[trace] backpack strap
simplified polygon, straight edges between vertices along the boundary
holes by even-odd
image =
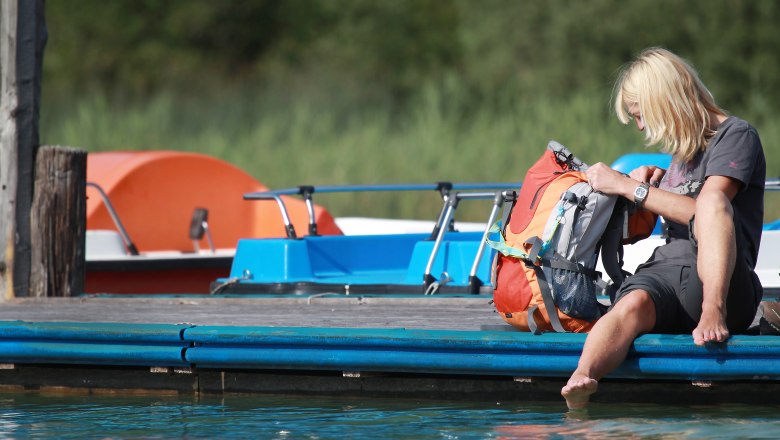
[[[528,251],[527,259],[529,263],[534,264],[541,261],[542,256],[546,251],[545,247],[545,243],[540,238],[536,236],[532,236],[525,240],[524,244],[531,246],[529,253]]]
[[[531,262],[535,264],[541,262],[543,255],[547,254],[552,245],[553,238],[554,238],[564,216],[565,208],[563,204],[558,204],[558,209],[556,210],[553,228],[550,232],[548,237],[544,240],[542,240],[538,237],[534,236],[528,238],[524,243],[532,246],[529,252],[528,257]]]
[[[573,272],[576,272],[584,274],[595,279],[601,278],[601,273],[594,269],[590,269],[576,262],[570,261],[562,257],[558,256],[558,258],[549,259],[543,259],[540,264],[555,269],[561,269]]]
[[[548,317],[555,332],[565,333],[566,332],[561,323],[557,311],[549,284],[546,279],[542,267],[534,265],[532,265],[537,275],[537,280]],[[528,317],[529,329],[535,332],[535,334],[539,334],[538,329],[534,330],[536,327],[533,315],[533,313],[536,309],[536,305],[528,310]],[[530,327],[532,322],[534,323],[534,328]]]
[[[502,230],[501,222],[499,221],[492,225],[488,231],[488,235],[495,233],[498,233],[498,241],[491,240],[486,236],[485,240],[486,244],[505,256],[514,257],[523,260],[528,259],[528,254],[522,250],[513,247],[506,244],[506,242]]]
[[[619,198],[616,204],[612,215],[602,236],[600,243],[601,251],[601,258],[605,271],[612,280],[612,284],[606,289],[611,301],[614,302],[614,295],[628,274],[622,269],[623,263],[622,259],[623,251],[621,242],[623,237],[624,223],[624,217],[627,213],[626,199]]]
[[[503,225],[503,229],[499,228],[502,232],[505,232],[505,228],[508,227],[515,204],[516,205],[518,197],[517,198],[517,193],[513,190],[512,195],[511,204],[505,203],[503,205],[503,209],[501,221],[500,225]]]
[[[538,305],[534,305],[529,307],[527,312],[528,314],[527,320],[529,331],[533,333],[534,335],[538,335],[542,333],[539,329],[534,318],[534,314],[538,308]]]

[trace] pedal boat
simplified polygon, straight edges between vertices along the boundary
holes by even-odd
[[[241,199],[244,193],[268,189],[244,171],[224,161],[201,154],[169,151],[90,152],[87,161],[86,293],[196,293],[207,294],[214,279],[228,276],[238,239],[244,237],[279,237],[287,235],[276,208],[265,204],[248,204]],[[311,216],[319,224],[318,234],[342,234],[330,214],[323,208],[284,197],[289,224],[303,227]]]

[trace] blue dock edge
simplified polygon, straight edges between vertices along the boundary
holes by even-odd
[[[37,323],[18,321],[0,322],[0,363],[37,364],[109,365],[132,366],[189,366],[183,353],[190,345],[181,338],[186,325],[102,323],[43,322]]]
[[[419,330],[396,328],[320,328],[244,327],[144,324],[37,322],[0,322],[0,364],[46,364],[92,366],[186,367],[194,370],[269,370],[405,373],[439,375],[504,376],[527,378],[565,378],[575,369],[585,338],[583,334],[534,334],[520,332],[490,331]],[[780,380],[780,338],[771,336],[734,336],[725,344],[713,344],[702,347],[693,344],[689,335],[644,335],[636,340],[625,363],[608,378],[639,380],[733,381],[737,380],[764,383]]]

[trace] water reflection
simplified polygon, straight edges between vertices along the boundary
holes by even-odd
[[[586,413],[568,413],[563,402],[526,404],[517,402],[460,402],[395,399],[333,398],[289,396],[157,396],[49,395],[38,393],[0,394],[0,438],[20,438],[33,436],[67,438],[236,438],[305,439],[388,438],[431,439],[510,439],[519,438],[550,439],[573,438],[723,438],[746,437],[780,438],[780,421],[776,417],[779,407],[755,405],[684,406],[594,404]]]

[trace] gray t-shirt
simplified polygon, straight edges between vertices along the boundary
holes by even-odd
[[[742,183],[740,190],[732,200],[732,204],[741,229],[738,234],[744,241],[736,244],[744,249],[743,254],[751,268],[755,268],[763,225],[764,199],[764,190],[766,175],[766,164],[762,146],[757,131],[749,123],[731,115],[720,125],[705,151],[698,154],[688,163],[673,161],[661,182],[660,188],[672,192],[696,198],[704,184],[705,179],[710,176],[724,176],[733,178]],[[688,241],[688,225],[669,222],[669,243],[658,248],[651,259],[682,264],[695,258],[693,251]]]

